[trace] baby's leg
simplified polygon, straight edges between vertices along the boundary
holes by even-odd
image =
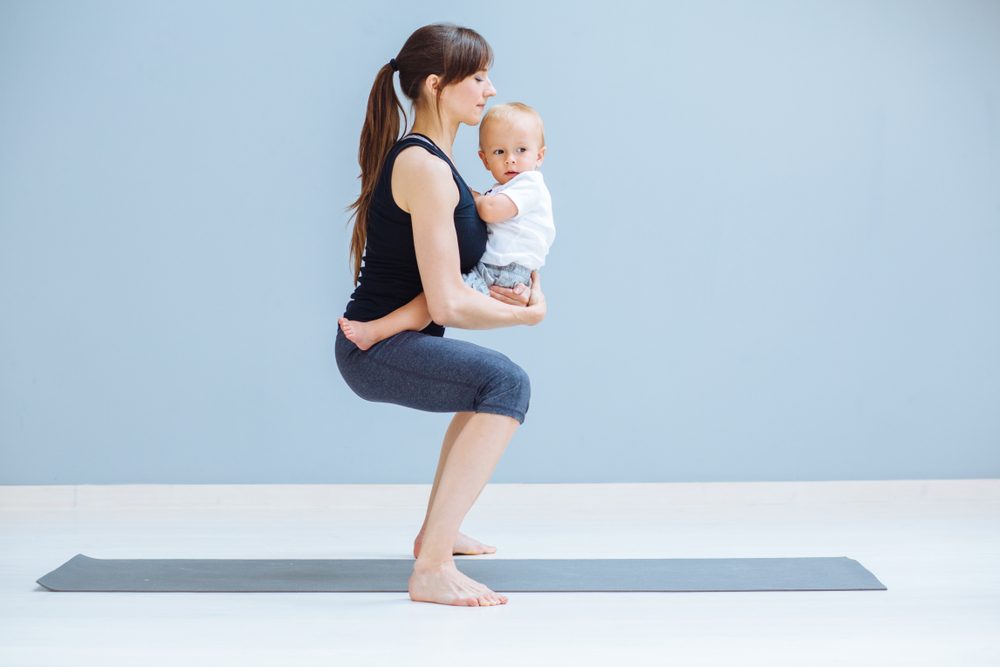
[[[485,295],[490,296],[489,286],[491,283],[485,264],[480,261],[471,271],[463,275],[463,281],[465,285]]]
[[[490,264],[485,264],[488,274],[488,282],[492,285],[496,285],[501,287],[512,288],[519,284],[523,284],[530,289],[532,284],[531,277],[531,269],[522,265],[516,263],[512,263],[505,266],[498,266]]]
[[[338,321],[341,328],[347,338],[356,344],[358,348],[364,351],[381,341],[404,331],[419,331],[427,327],[432,322],[425,296],[422,292],[409,303],[381,318],[367,322],[352,321],[342,317]]]

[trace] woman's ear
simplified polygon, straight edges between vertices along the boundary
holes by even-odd
[[[425,79],[424,86],[427,93],[433,98],[437,97],[440,81],[440,75],[432,74]]]

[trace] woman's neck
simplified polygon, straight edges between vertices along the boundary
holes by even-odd
[[[453,159],[452,150],[459,123],[450,121],[431,112],[419,112],[415,113],[414,123],[409,132],[421,134],[427,137],[451,159]]]

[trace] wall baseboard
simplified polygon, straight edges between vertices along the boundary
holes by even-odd
[[[974,501],[1000,501],[1000,479],[966,480],[821,481],[807,482],[625,483],[589,484],[490,484],[477,502],[479,506],[639,506],[802,504]],[[127,485],[0,486],[0,509],[189,508],[328,508],[425,506],[431,485],[390,484],[352,485],[172,485]]]

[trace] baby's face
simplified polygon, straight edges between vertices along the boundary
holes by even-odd
[[[512,121],[502,120],[491,121],[482,133],[479,154],[484,164],[499,184],[506,184],[519,173],[536,170],[543,162],[545,152],[539,128],[532,119],[515,117]]]

